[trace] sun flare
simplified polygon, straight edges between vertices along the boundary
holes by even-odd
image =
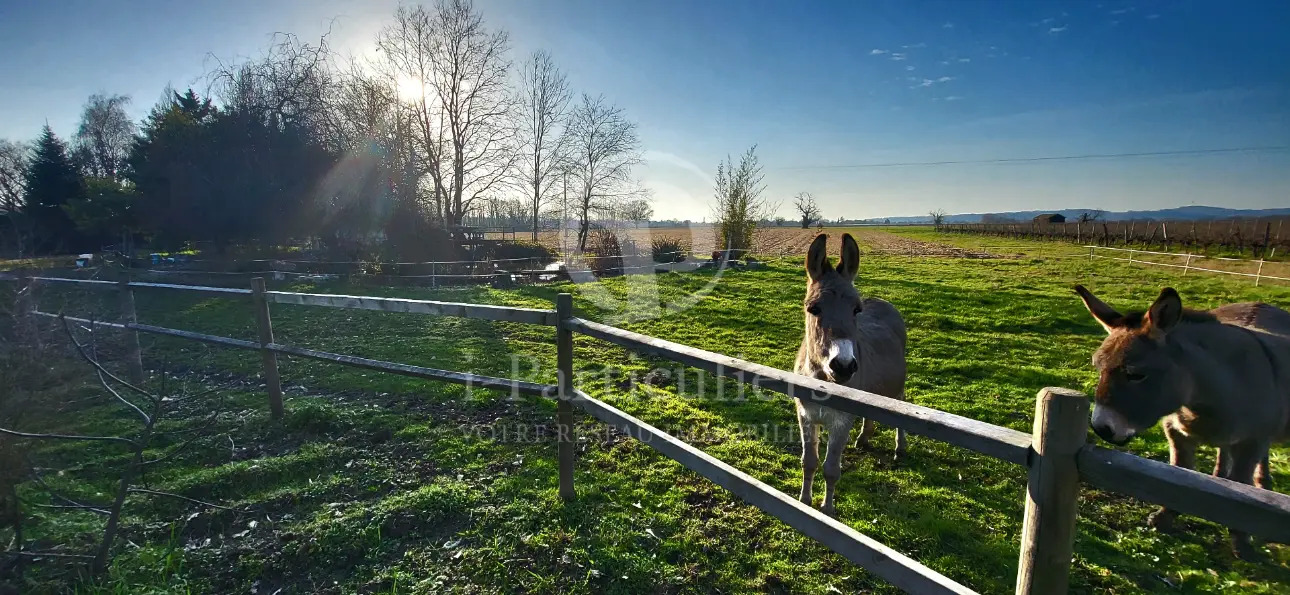
[[[410,76],[400,75],[396,81],[396,90],[400,99],[406,101],[417,101],[424,97],[425,91],[425,86],[421,80]]]

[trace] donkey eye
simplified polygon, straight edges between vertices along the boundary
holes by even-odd
[[[818,316],[821,311],[819,304],[812,304],[807,307],[807,312],[813,315]]]
[[[862,312],[863,311],[863,307],[859,304],[857,304],[854,308],[853,312],[855,313],[853,314],[858,314]]]
[[[1146,378],[1146,375],[1138,372],[1126,372],[1125,375],[1126,379],[1131,382],[1140,382]]]

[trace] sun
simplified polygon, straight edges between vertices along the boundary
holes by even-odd
[[[400,99],[407,101],[418,101],[424,97],[425,91],[425,86],[421,80],[405,75],[400,75],[396,81],[396,91]]]

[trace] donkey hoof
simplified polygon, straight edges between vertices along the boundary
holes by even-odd
[[[1173,532],[1175,528],[1174,523],[1176,515],[1172,510],[1160,509],[1150,514],[1147,519],[1147,525],[1157,531],[1165,533]]]
[[[837,518],[837,513],[835,507],[829,505],[821,506],[820,511],[824,514],[832,518]]]
[[[1247,540],[1233,542],[1232,546],[1233,554],[1236,558],[1246,562],[1256,563],[1263,560],[1264,556],[1260,550],[1252,545],[1252,543]]]
[[[906,461],[907,457],[906,453],[902,451],[897,451],[894,455],[892,459],[892,466],[898,466],[902,464],[902,463]]]

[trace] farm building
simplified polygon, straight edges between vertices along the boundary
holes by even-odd
[[[1053,214],[1042,214],[1033,218],[1033,223],[1065,223],[1066,219],[1064,215],[1055,213]]]

